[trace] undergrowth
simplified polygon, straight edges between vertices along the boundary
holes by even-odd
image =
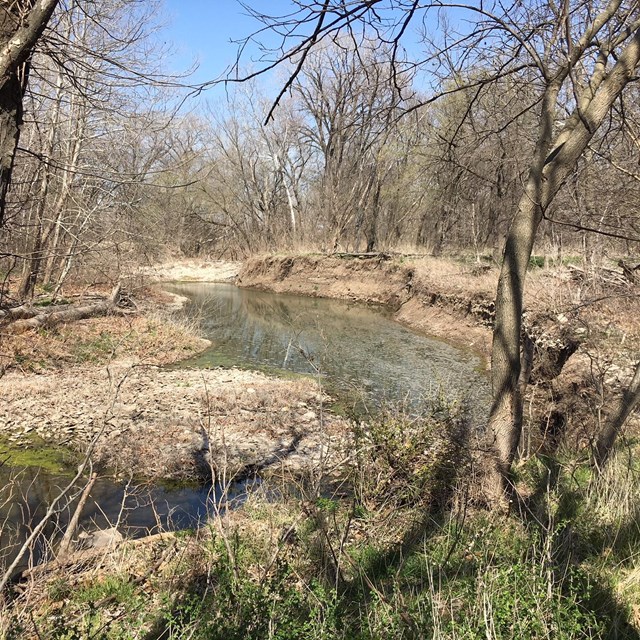
[[[27,604],[23,595],[4,610],[14,621],[5,627],[5,638],[39,637],[63,639],[86,638],[202,639],[325,639],[392,640],[425,638],[482,639],[532,638],[537,639],[638,638],[640,582],[640,492],[635,458],[620,451],[605,474],[598,477],[582,462],[535,457],[520,465],[521,503],[507,515],[488,512],[475,501],[474,439],[462,414],[441,402],[429,416],[414,420],[384,412],[377,420],[357,426],[354,436],[355,457],[347,475],[329,484],[319,475],[279,489],[277,500],[268,488],[251,496],[242,509],[211,520],[207,528],[174,536],[174,549],[145,582],[134,583],[121,565],[108,575],[91,574],[79,585],[54,584],[59,601],[52,604],[51,589],[29,616],[16,613]]]
[[[198,331],[194,322],[160,313],[148,313],[140,316],[130,317],[100,317],[92,318],[69,325],[62,325],[49,329],[44,328],[23,334],[9,335],[4,338],[4,351],[0,356],[0,366],[7,370],[15,369],[27,372],[42,372],[70,365],[105,364],[116,358],[135,357],[152,364],[163,364],[187,358],[203,348],[203,342],[198,336]]]

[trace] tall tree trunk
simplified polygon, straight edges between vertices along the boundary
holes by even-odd
[[[524,281],[537,229],[542,218],[541,207],[529,198],[527,193],[522,199],[506,240],[503,263],[496,295],[496,316],[493,337],[491,370],[493,402],[490,414],[489,425],[494,448],[496,477],[493,482],[498,484],[491,491],[499,494],[508,488],[508,475],[518,447],[522,425],[522,394],[525,384],[519,384],[521,367],[520,346],[521,324],[523,304]]]
[[[3,222],[8,190],[10,183],[15,154],[19,139],[22,116],[23,85],[20,81],[18,74],[14,74],[9,79],[0,85],[0,226]]]
[[[489,419],[489,431],[493,453],[488,476],[488,491],[495,501],[511,489],[509,475],[520,438],[522,423],[522,394],[526,381],[520,381],[520,343],[525,277],[538,227],[547,208],[568,176],[574,171],[577,162],[624,88],[633,76],[640,60],[640,30],[636,30],[609,73],[606,73],[606,58],[597,65],[589,84],[578,101],[578,107],[553,139],[553,128],[556,112],[556,99],[563,82],[569,73],[567,66],[564,77],[560,74],[548,85],[542,102],[540,128],[535,157],[523,195],[507,236],[503,261],[496,296],[496,313],[492,350],[492,383],[493,401]]]
[[[16,150],[18,144],[22,119],[22,102],[28,75],[28,61],[35,45],[42,34],[59,0],[16,0],[0,10],[0,227],[3,224],[7,197]]]
[[[380,209],[381,186],[382,187],[379,177],[376,182],[376,186],[370,212],[368,218],[366,232],[366,240],[367,242],[365,252],[373,252],[376,246],[378,238],[378,224]]]

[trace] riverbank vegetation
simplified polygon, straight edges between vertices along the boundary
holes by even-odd
[[[223,491],[201,529],[119,544],[109,550],[56,554],[59,535],[47,541],[51,562],[14,573],[10,563],[0,568],[1,634],[7,638],[637,638],[640,632],[638,405],[640,398],[638,88],[640,13],[634,2],[543,2],[423,5],[409,0],[295,2],[290,13],[274,17],[246,7],[260,27],[240,48],[254,44],[268,30],[283,37],[280,46],[262,45],[258,68],[246,74],[234,67],[227,102],[192,103],[206,88],[173,71],[160,30],[160,3],[120,0],[98,3],[15,0],[0,10],[0,380],[4,387],[0,441],[7,454],[42,443],[55,466],[59,448],[74,439],[80,472],[106,468],[132,478],[135,464],[146,477],[245,479],[280,466],[285,479],[264,486],[230,511]],[[158,369],[204,347],[196,329],[158,311],[158,294],[147,288],[151,265],[174,261],[172,272],[205,280],[211,260],[244,260],[239,285],[385,304],[397,320],[487,356],[494,395],[486,419],[474,425],[449,397],[415,417],[391,410],[349,421],[326,412],[327,395],[314,381],[276,381],[255,372]],[[276,99],[263,74],[277,65],[284,73]],[[306,437],[311,443],[303,464],[283,468]],[[326,442],[342,462],[327,473]],[[24,515],[28,541],[40,529]],[[229,279],[237,267],[216,263]],[[212,445],[210,425],[224,425]],[[10,485],[1,500],[14,501]]]
[[[28,580],[19,583],[3,611],[3,637],[99,638],[343,638],[347,639],[454,638],[637,638],[639,579],[637,567],[638,507],[637,457],[619,453],[603,475],[568,453],[556,458],[533,457],[517,467],[520,499],[508,515],[486,512],[478,501],[475,440],[460,408],[440,401],[429,414],[414,420],[391,411],[355,428],[357,454],[339,478],[323,478],[322,471],[255,489],[241,508],[229,511],[225,494],[214,505],[209,523],[204,528],[124,543],[116,549],[78,554],[61,563],[35,567]]]

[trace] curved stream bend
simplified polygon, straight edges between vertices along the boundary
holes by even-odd
[[[363,304],[276,294],[238,288],[227,284],[170,284],[169,289],[190,299],[183,313],[199,322],[204,335],[212,341],[212,347],[179,367],[236,366],[323,375],[337,391],[357,391],[376,404],[386,399],[415,407],[442,390],[447,397],[464,398],[471,407],[482,408],[488,399],[488,382],[479,371],[479,359],[440,341],[416,334],[391,320],[389,312],[381,308],[371,308]],[[210,487],[189,487],[167,488],[159,486],[134,490],[124,500],[125,486],[101,478],[94,488],[81,522],[82,528],[110,527],[119,521],[129,536],[143,535],[156,528],[177,529],[194,526],[207,517],[213,498]],[[35,523],[58,487],[66,484],[66,479],[42,470],[28,468],[19,472],[6,466],[0,466],[0,480],[7,491],[14,490],[14,500],[0,501],[0,518],[3,522],[3,551],[9,558],[30,528],[25,516]],[[73,504],[50,527],[63,531],[73,509]],[[246,488],[240,484],[233,491],[240,501]]]
[[[201,354],[178,365],[182,367],[236,366],[323,375],[335,390],[361,392],[376,404],[386,400],[393,402],[401,401],[414,407],[443,391],[446,398],[463,400],[471,407],[484,408],[489,397],[488,381],[480,371],[480,359],[472,354],[461,351],[444,342],[415,333],[391,319],[391,313],[384,308],[327,299],[286,295],[241,288],[228,284],[179,283],[168,286],[169,290],[188,298],[184,313],[199,323],[203,335],[212,341],[212,346]]]

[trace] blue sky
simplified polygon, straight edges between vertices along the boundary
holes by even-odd
[[[193,82],[204,82],[219,77],[236,59],[237,45],[230,42],[247,36],[260,27],[259,23],[247,16],[245,11],[236,0],[165,0],[166,28],[164,34],[167,40],[172,43],[176,53],[173,62],[175,69],[186,68],[195,58],[199,60],[200,66],[193,78]],[[277,14],[292,9],[289,0],[251,0],[254,8]],[[250,65],[252,59],[258,57],[258,52],[255,48],[243,57],[244,65]]]
[[[197,59],[200,67],[190,79],[190,83],[197,84],[208,82],[223,77],[225,72],[235,61],[238,48],[234,42],[253,33],[262,26],[257,20],[247,15],[246,11],[237,0],[164,0],[165,10],[164,22],[167,26],[162,36],[171,45],[175,53],[170,62],[171,71],[177,72],[187,68]],[[295,10],[295,4],[290,0],[245,0],[253,9],[273,15],[285,15]],[[259,67],[258,59],[261,53],[256,45],[246,50],[241,60],[241,70]],[[421,22],[417,19],[405,35],[403,42],[416,56],[417,41],[416,30]],[[224,86],[220,85],[207,90],[205,97],[211,99],[222,98],[225,94]],[[265,33],[260,36],[263,41],[273,46],[281,44],[279,37],[272,33]],[[263,88],[267,93],[274,92],[279,82],[272,79],[263,79]]]

